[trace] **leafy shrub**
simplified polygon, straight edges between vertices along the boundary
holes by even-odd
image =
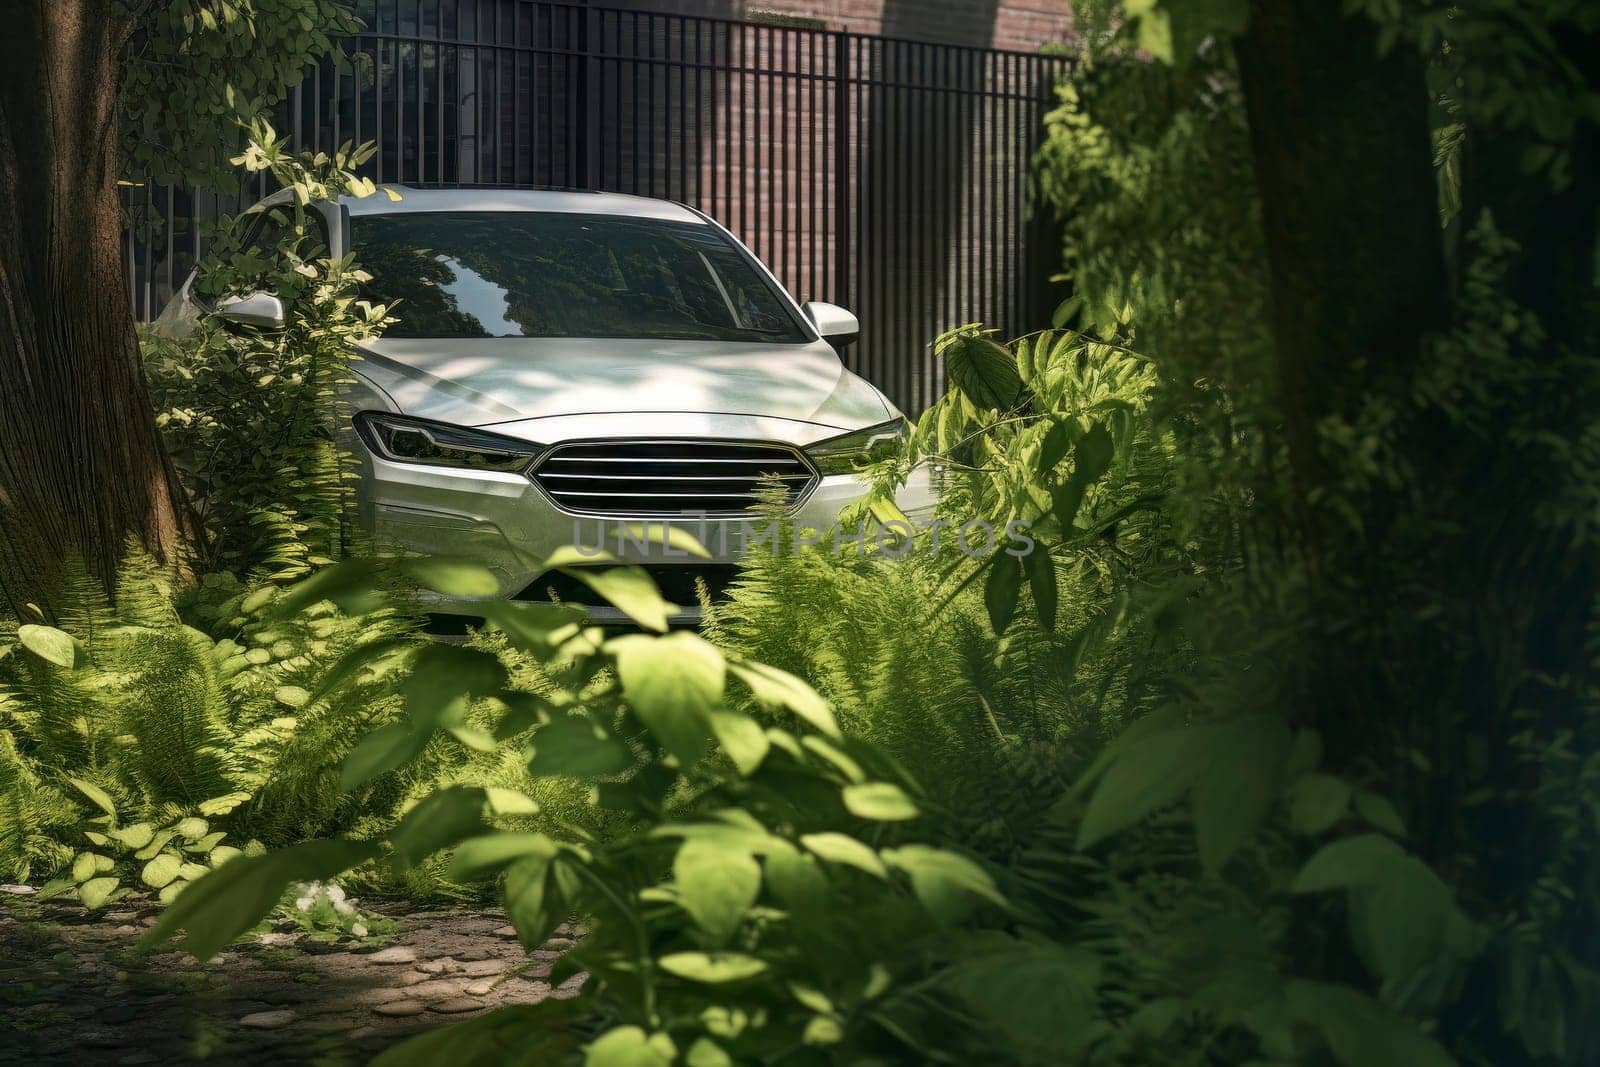
[[[374,185],[354,172],[375,150],[371,144],[332,153],[291,153],[269,124],[255,123],[245,153],[236,160],[249,172],[266,172],[292,197],[283,203],[255,205],[227,222],[196,277],[195,291],[203,301],[265,289],[284,303],[286,328],[276,333],[238,330],[210,310],[201,315],[192,335],[177,339],[150,332],[144,339],[146,372],[168,448],[187,489],[202,536],[198,563],[201,572],[261,570],[280,579],[294,579],[360,544],[351,516],[351,459],[333,440],[340,387],[348,381],[349,345],[376,337],[388,323],[385,309],[356,298],[357,285],[369,279],[349,256],[333,261],[312,220],[312,204],[342,196],[372,196]],[[265,248],[256,228],[277,240]]]

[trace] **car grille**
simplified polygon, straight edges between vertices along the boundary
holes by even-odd
[[[577,442],[556,447],[539,462],[532,476],[553,501],[567,511],[582,514],[633,516],[666,516],[739,515],[758,505],[758,491],[765,485],[782,486],[792,507],[803,499],[817,480],[816,472],[798,451],[780,445],[693,441],[621,441]]]

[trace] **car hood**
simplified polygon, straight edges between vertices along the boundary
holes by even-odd
[[[382,339],[362,346],[355,371],[385,392],[403,414],[459,425],[484,427],[585,415],[653,413],[724,414],[809,423],[847,431],[879,423],[894,414],[875,388],[846,369],[827,344],[775,345],[699,341],[505,338],[460,340]],[[534,425],[518,427],[525,432],[538,432]]]

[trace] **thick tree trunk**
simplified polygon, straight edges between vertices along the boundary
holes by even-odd
[[[166,560],[174,560],[184,538],[180,490],[154,424],[122,276],[115,116],[122,52],[130,32],[125,8],[111,0],[20,0],[8,6],[0,44],[0,599],[15,610],[46,595],[63,561],[77,555],[108,585],[130,537]]]
[[[1412,364],[1424,333],[1444,323],[1446,291],[1423,62],[1413,52],[1399,47],[1379,59],[1375,24],[1364,16],[1344,17],[1333,0],[1252,0],[1249,32],[1234,43],[1251,131],[1272,285],[1272,319],[1291,460],[1302,504],[1324,479],[1315,444],[1316,421],[1330,413],[1348,409],[1358,390]],[[1314,565],[1318,555],[1319,530],[1303,505],[1300,538]]]

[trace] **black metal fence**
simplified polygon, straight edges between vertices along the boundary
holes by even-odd
[[[635,193],[683,201],[718,219],[740,236],[798,298],[831,300],[857,311],[864,334],[847,359],[909,411],[927,406],[943,388],[943,372],[928,347],[937,332],[971,321],[1017,333],[1046,324],[1055,240],[1033,215],[1028,169],[1054,89],[1068,62],[1058,57],[905,41],[823,30],[536,0],[366,0],[356,5],[368,29],[348,42],[349,68],[316,70],[285,104],[282,129],[301,147],[332,148],[347,139],[379,142],[368,172],[379,182],[418,185],[566,186]],[[130,294],[140,315],[153,317],[202,251],[205,223],[238,202],[150,186],[130,195],[170,222],[153,243],[128,238]]]

